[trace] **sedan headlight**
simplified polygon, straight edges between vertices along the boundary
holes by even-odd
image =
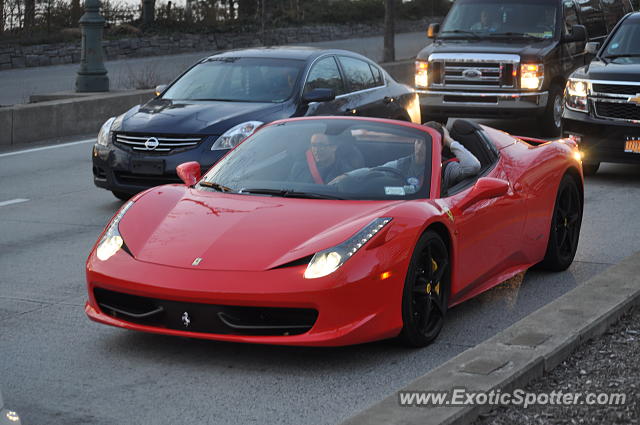
[[[238,145],[243,140],[257,130],[263,123],[258,121],[248,121],[233,127],[218,138],[211,147],[211,150],[220,150],[231,149]]]
[[[96,252],[98,258],[102,261],[106,261],[121,249],[124,244],[124,242],[118,228],[119,223],[129,208],[133,205],[134,201],[128,201],[120,210],[111,223],[98,245]]]
[[[311,279],[318,278],[329,275],[335,271],[351,257],[377,233],[389,223],[392,219],[388,217],[383,218],[378,218],[374,220],[346,241],[334,247],[319,252],[315,254],[308,265],[304,275],[305,279]]]
[[[103,124],[98,134],[97,140],[97,144],[104,146],[107,146],[110,140],[110,133],[112,125],[116,117],[111,117]]]
[[[521,64],[521,76],[520,78],[521,88],[526,89],[537,89],[541,88],[544,78],[544,64]]]
[[[588,111],[588,104],[587,99],[590,88],[590,81],[575,79],[570,78],[567,83],[565,97],[566,107],[571,110],[587,113]]]
[[[428,74],[428,65],[429,65],[427,61],[421,61],[419,60],[415,62],[415,84],[416,88],[428,88],[429,81]]]

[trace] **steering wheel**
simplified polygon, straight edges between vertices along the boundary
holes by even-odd
[[[375,167],[370,170],[373,171],[378,171],[385,172],[389,174],[393,174],[394,176],[399,178],[403,180],[404,182],[405,177],[403,173],[399,170],[395,168],[391,167],[379,166],[381,167]]]

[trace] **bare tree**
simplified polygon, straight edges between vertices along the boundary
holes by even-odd
[[[391,62],[395,60],[395,42],[394,38],[395,32],[395,0],[385,0],[385,9],[384,32],[384,39],[383,62]]]

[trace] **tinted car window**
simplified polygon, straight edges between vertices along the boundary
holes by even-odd
[[[640,20],[635,20],[627,19],[610,38],[604,50],[603,55],[605,58],[610,57],[618,57],[630,62],[633,57],[636,63],[640,54]]]
[[[317,88],[328,88],[333,89],[336,95],[339,95],[345,93],[344,84],[334,57],[327,57],[316,62],[311,69],[308,76],[304,91],[305,93]]]
[[[374,81],[376,86],[380,86],[384,85],[384,79],[381,70],[377,67],[373,65],[369,64],[374,77]]]
[[[193,67],[173,84],[161,98],[168,100],[211,100],[257,102],[281,102],[287,99],[293,94],[293,90],[304,66],[304,61],[279,59],[219,57],[209,59]]]
[[[573,1],[566,1],[563,3],[564,15],[564,32],[568,35],[571,31],[571,26],[579,24],[575,7]]]
[[[345,76],[348,83],[350,92],[362,90],[374,87],[378,85],[375,81],[374,77],[368,63],[357,59],[346,57],[340,57],[339,59],[345,73]]]

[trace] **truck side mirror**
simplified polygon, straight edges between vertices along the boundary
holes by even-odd
[[[587,31],[584,25],[572,25],[570,34],[563,34],[562,39],[563,42],[582,42],[587,41]]]
[[[597,54],[598,51],[600,47],[600,43],[598,42],[590,42],[586,43],[584,52],[587,54],[593,55]]]
[[[428,28],[427,31],[427,38],[433,39],[434,38],[435,38],[440,29],[440,24],[438,23],[431,23]]]

